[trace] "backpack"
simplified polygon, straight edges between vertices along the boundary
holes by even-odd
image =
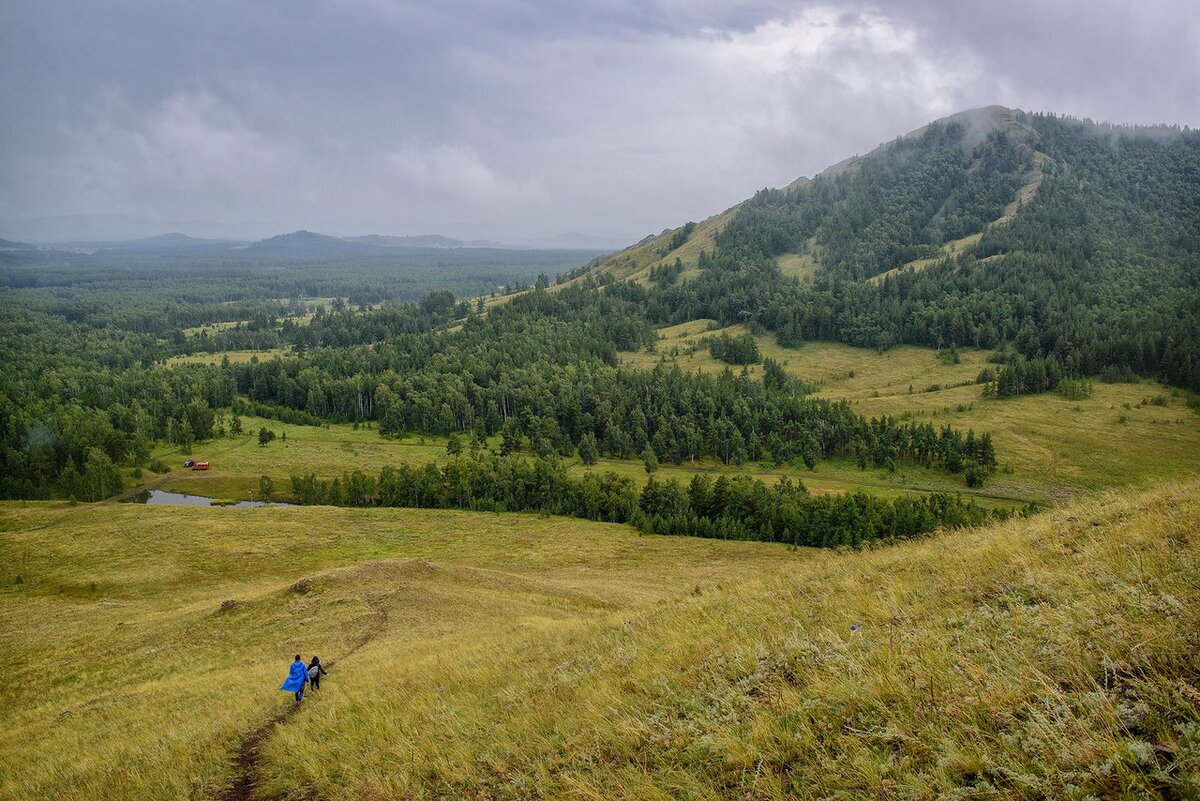
[[[308,669],[308,673],[310,680],[316,679],[320,672],[320,665],[313,665]]]

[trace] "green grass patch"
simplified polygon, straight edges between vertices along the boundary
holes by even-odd
[[[881,353],[834,343],[807,343],[797,348],[782,348],[771,335],[756,339],[763,357],[777,360],[795,377],[820,385],[818,396],[852,402],[855,411],[868,417],[887,415],[992,434],[1002,469],[990,478],[981,492],[986,496],[1048,502],[1099,489],[1156,482],[1200,472],[1200,426],[1185,402],[1157,383],[1109,384],[1093,381],[1091,397],[1067,399],[1053,393],[1004,399],[984,399],[976,377],[988,366],[989,350],[959,348],[957,363],[928,348],[900,346]],[[661,363],[678,365],[682,370],[721,371],[728,366],[712,357],[699,341],[711,334],[712,321],[700,320],[662,329],[655,353],[624,354],[623,363],[648,370]],[[924,488],[953,486],[955,480],[924,471],[902,468],[900,478],[871,472],[854,478],[853,469],[833,469],[847,483],[871,491],[904,490],[906,480]],[[830,486],[816,476],[805,482],[818,491]],[[735,336],[746,332],[744,325],[721,329]],[[761,376],[761,364],[746,368],[751,375]],[[822,463],[816,473],[831,469]]]

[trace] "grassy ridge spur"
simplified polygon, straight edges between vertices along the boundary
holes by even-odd
[[[970,798],[1196,797],[1200,754],[1199,564],[1200,484],[1082,502],[1036,518],[871,552],[842,555],[813,554],[801,567],[784,563],[755,581],[720,586],[641,609],[547,630],[533,641],[490,645],[454,663],[418,664],[382,645],[370,652],[328,712],[305,717],[269,745],[270,792],[300,786],[322,797],[436,797],[703,798]]]
[[[240,739],[289,701],[274,689],[296,650],[340,660],[326,687],[264,744],[254,777],[261,797],[349,798],[982,797],[994,798],[1195,797],[1200,756],[1200,535],[1200,485],[1192,481],[1078,501],[1032,518],[861,552],[795,551],[767,544],[638,536],[628,528],[563,519],[424,511],[310,508],[255,510],[5,504],[0,510],[0,564],[4,564],[0,632],[8,676],[0,686],[0,797],[213,797],[232,780]]]

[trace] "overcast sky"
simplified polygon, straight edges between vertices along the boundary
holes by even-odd
[[[782,185],[954,111],[993,103],[1121,122],[1168,122],[1200,126],[1200,4],[1195,0],[942,2],[919,0],[870,4],[642,0],[584,1],[231,0],[15,0],[0,7],[0,220],[63,215],[119,214],[146,217],[202,234],[264,235],[303,227],[330,233],[442,234],[512,240],[575,230],[627,240],[721,211],[761,187]]]

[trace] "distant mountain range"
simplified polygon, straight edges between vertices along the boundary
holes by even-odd
[[[32,240],[36,245],[0,239],[0,250],[30,249],[38,246],[80,251],[133,252],[149,254],[156,251],[209,250],[232,248],[294,252],[333,249],[343,255],[384,253],[395,248],[426,249],[482,248],[491,249],[546,249],[612,251],[625,247],[629,241],[572,231],[546,237],[505,242],[480,239],[465,240],[437,234],[427,234],[398,236],[373,234],[360,236],[338,237],[301,230],[256,241],[249,238],[213,237],[197,237],[178,232],[160,233],[161,225],[147,219],[120,215],[83,215],[0,222],[0,232],[15,239]],[[180,224],[185,230],[220,231],[220,226],[210,223]]]
[[[151,253],[165,251],[225,250],[246,244],[235,240],[197,238],[178,233],[170,233],[145,238],[115,242],[107,242],[103,241],[77,244],[88,247],[82,249],[93,249],[101,251]]]
[[[558,249],[600,251],[605,249],[567,235],[520,244],[511,244],[485,240],[462,240],[435,234],[408,236],[371,235],[352,237],[336,237],[303,230],[287,233],[242,246],[246,250],[255,252],[320,254],[378,256],[400,249]]]

